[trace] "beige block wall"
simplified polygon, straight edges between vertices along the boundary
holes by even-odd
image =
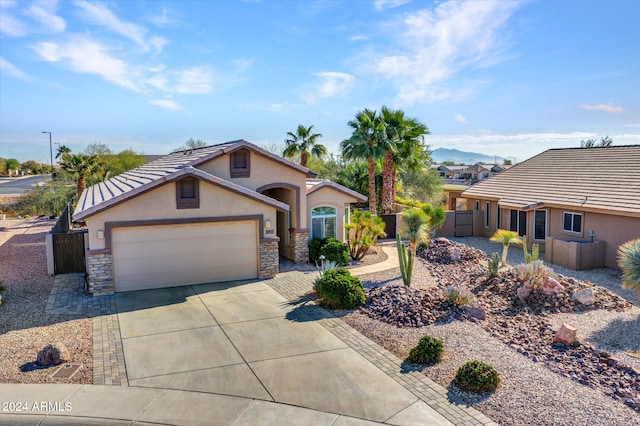
[[[104,224],[108,221],[143,220],[230,216],[263,214],[263,220],[271,220],[271,223],[276,223],[276,208],[210,183],[200,180],[199,184],[200,198],[200,208],[194,209],[176,209],[176,182],[170,182],[88,218],[89,234],[89,250],[105,249],[105,239],[98,239],[97,230],[104,230]],[[261,239],[267,236],[262,234]]]
[[[337,209],[337,224],[336,233],[339,241],[346,242],[344,235],[344,210],[349,207],[350,203],[354,203],[358,201],[354,198],[344,193],[329,187],[324,187],[307,195],[307,203],[308,209],[306,214],[307,216],[307,223],[311,224],[311,209],[322,206],[330,206]]]
[[[269,184],[280,183],[285,183],[297,186],[300,190],[300,224],[293,224],[296,229],[303,229],[307,228],[307,218],[305,214],[307,207],[305,194],[306,190],[306,174],[250,151],[250,172],[251,174],[249,178],[230,178],[230,155],[223,155],[197,167],[211,174],[253,190]],[[293,210],[296,207],[296,203],[288,203]],[[293,216],[295,221],[295,213]]]

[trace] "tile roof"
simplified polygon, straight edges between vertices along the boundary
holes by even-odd
[[[74,220],[81,220],[124,200],[147,191],[163,183],[173,180],[187,172],[195,174],[204,179],[240,192],[249,191],[257,195],[261,195],[241,186],[198,170],[197,173],[191,169],[212,159],[244,147],[256,153],[281,163],[286,166],[297,170],[309,176],[315,176],[308,169],[276,155],[243,140],[229,142],[196,149],[175,152],[113,177],[105,181],[86,188],[79,200],[73,214]],[[284,209],[288,210],[289,206],[285,205]]]
[[[334,182],[329,180],[323,179],[306,179],[306,190],[307,194],[312,193],[324,187],[330,187],[336,190],[344,193],[355,198],[360,202],[365,202],[369,198],[359,193]]]
[[[577,148],[551,149],[514,166],[485,181],[478,183],[463,192],[463,196],[469,198],[477,197],[498,200],[501,206],[523,209],[538,208],[542,206],[571,208],[587,211],[599,211],[614,214],[640,217],[640,145],[590,148]]]

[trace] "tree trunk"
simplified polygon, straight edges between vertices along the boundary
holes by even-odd
[[[300,164],[304,167],[306,167],[307,163],[307,153],[306,151],[302,151],[301,154],[301,160]]]
[[[502,267],[506,267],[507,265],[507,257],[509,245],[507,244],[508,245],[503,245],[503,251],[502,255],[501,264]]]
[[[79,200],[81,195],[84,191],[86,188],[86,183],[84,175],[80,175],[78,178],[77,185],[77,199]]]
[[[382,196],[381,194],[382,202],[382,214],[391,214],[395,213],[395,181],[394,176],[393,155],[391,151],[387,150],[384,155],[383,166]]]
[[[376,206],[376,199],[375,176],[374,161],[373,157],[368,157],[367,159],[368,177],[369,207],[372,215],[377,215]]]

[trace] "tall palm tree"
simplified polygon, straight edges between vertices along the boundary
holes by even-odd
[[[86,177],[96,172],[98,165],[97,158],[96,156],[92,156],[80,154],[63,154],[60,163],[62,169],[71,174],[77,177],[77,194],[78,200],[86,187]]]
[[[385,124],[385,150],[383,162],[382,214],[395,214],[395,201],[397,178],[397,169],[402,168],[416,169],[424,165],[424,161],[427,157],[427,151],[424,145],[424,135],[429,133],[428,128],[414,118],[407,118],[402,110],[392,110],[383,105],[381,112],[381,117]]]
[[[56,158],[55,156],[56,159],[60,158],[66,154],[70,154],[71,153],[71,149],[68,146],[64,145],[59,145],[57,149]]]
[[[384,155],[385,150],[381,141],[385,139],[384,130],[384,124],[376,110],[365,109],[357,113],[355,119],[347,123],[353,130],[352,136],[348,139],[342,141],[340,145],[343,157],[347,160],[356,160],[361,159],[367,161],[369,207],[371,214],[376,215],[375,162]]]
[[[327,154],[327,148],[316,141],[323,136],[322,134],[316,133],[312,133],[313,126],[306,127],[300,124],[297,128],[295,133],[291,132],[287,132],[289,138],[285,140],[286,146],[283,152],[283,156],[286,158],[292,158],[299,154],[300,156],[300,164],[306,168],[308,156],[310,154],[314,157],[320,158]]]

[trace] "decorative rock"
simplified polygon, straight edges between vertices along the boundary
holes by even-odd
[[[556,333],[553,339],[553,343],[562,343],[567,346],[572,345],[576,340],[577,333],[577,329],[568,325],[563,323],[560,329]]]
[[[38,352],[36,361],[40,366],[57,365],[70,361],[70,353],[66,346],[59,342],[54,344],[50,344],[46,346],[40,351]]]
[[[468,306],[466,305],[461,307],[464,313],[468,316],[482,321],[486,319],[486,314],[485,310],[481,307]]]
[[[457,247],[455,246],[451,246],[448,251],[450,260],[455,263],[460,261],[462,256],[461,250]]]
[[[556,295],[561,293],[564,291],[564,287],[555,279],[551,277],[547,277],[542,284],[540,288],[545,294],[552,295]]]
[[[595,301],[595,297],[591,288],[585,288],[576,291],[572,297],[573,300],[583,305],[592,305]]]

